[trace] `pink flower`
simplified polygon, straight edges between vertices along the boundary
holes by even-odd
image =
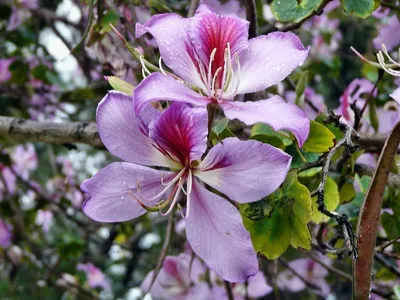
[[[53,219],[53,212],[49,210],[41,210],[41,209],[37,211],[35,222],[37,224],[35,225],[42,226],[44,232],[48,232],[52,223]]]
[[[181,79],[176,80],[171,76],[158,73],[153,73],[142,81],[135,90],[134,97],[135,114],[139,114],[148,102],[163,100],[184,102],[199,106],[205,106],[211,103],[216,103],[221,107],[227,118],[232,119],[236,118],[249,125],[259,122],[268,124],[275,130],[288,130],[294,134],[300,146],[305,142],[309,132],[309,121],[301,110],[295,105],[287,103],[277,95],[267,100],[242,102],[232,101],[235,95],[260,91],[280,82],[286,77],[297,67],[302,65],[310,50],[305,48],[296,35],[289,33],[274,32],[266,36],[261,36],[248,40],[248,32],[249,22],[236,17],[218,15],[209,10],[207,6],[203,4],[198,9],[194,17],[190,18],[183,18],[175,14],[163,14],[154,16],[144,24],[136,24],[136,36],[140,37],[148,31],[157,41],[162,59]]]
[[[83,264],[79,264],[77,265],[77,269],[86,273],[87,279],[90,287],[94,288],[99,287],[103,288],[105,290],[111,290],[111,287],[104,274],[101,270],[91,263],[89,262],[90,263]]]
[[[330,292],[330,286],[326,283],[324,278],[328,275],[328,271],[323,267],[317,263],[310,259],[305,258],[303,259],[299,259],[289,262],[290,267],[298,272],[302,276],[319,287],[324,295],[328,295]],[[282,289],[287,290],[293,292],[298,292],[306,288],[306,284],[298,277],[289,270],[285,270],[279,274],[277,280],[278,286]],[[329,261],[327,261],[326,257],[321,257],[326,261],[329,265]]]
[[[393,15],[393,16],[389,18],[387,25],[383,26],[379,29],[379,32],[377,37],[373,39],[373,43],[375,48],[379,50],[381,50],[381,45],[384,43],[388,51],[390,51],[400,44],[400,23],[396,15]]]
[[[36,152],[33,144],[28,144],[24,145],[19,145],[15,147],[11,154],[11,157],[14,164],[14,168],[17,173],[25,180],[27,180],[29,176],[30,171],[35,170],[38,162]]]
[[[25,21],[31,16],[31,14],[29,10],[34,10],[38,8],[38,0],[21,0],[15,5],[17,6],[13,6],[12,11],[7,29],[8,31],[12,31],[16,29]]]
[[[151,296],[155,299],[197,300],[212,300],[212,294],[206,282],[200,280],[205,273],[205,268],[198,259],[194,259],[191,267],[191,256],[187,254],[181,254],[175,257],[173,256],[167,256],[164,261],[163,265],[150,291]],[[150,285],[154,273],[152,270],[146,277],[141,286],[142,291],[147,291]]]
[[[201,0],[201,3],[206,5],[214,12],[220,15],[233,16],[245,19],[246,17],[246,13],[244,8],[243,8],[238,0],[230,0],[222,2],[218,0]]]
[[[8,223],[1,219],[0,220],[0,247],[2,248],[6,248],[10,246],[11,245],[12,237],[11,227]]]
[[[327,112],[327,108],[325,104],[323,96],[319,94],[315,93],[315,91],[311,88],[307,87],[305,90],[304,95],[310,102],[311,103],[305,102],[303,107],[300,108],[304,111],[308,119],[315,119],[318,115],[323,114]],[[294,104],[296,99],[296,95],[295,91],[289,91],[285,93],[285,99]]]
[[[0,83],[3,82],[8,81],[11,77],[12,75],[9,69],[9,67],[12,63],[14,60],[14,58],[10,58],[6,59],[0,59]]]
[[[81,188],[88,196],[83,206],[83,211],[94,220],[106,222],[120,222],[134,219],[145,213],[147,209],[160,209],[160,206],[153,207],[162,199],[167,199],[160,204],[166,212],[162,215],[171,213],[182,192],[186,194],[186,234],[193,251],[224,279],[233,282],[242,282],[257,273],[258,267],[257,257],[252,245],[249,234],[243,225],[241,216],[235,206],[220,196],[207,190],[201,181],[224,194],[232,200],[243,203],[256,201],[270,194],[278,188],[285,178],[291,163],[291,157],[282,151],[267,144],[252,140],[242,141],[236,138],[227,138],[212,148],[202,160],[202,157],[207,148],[208,121],[206,107],[193,108],[185,103],[174,102],[162,113],[149,105],[144,109],[140,118],[135,117],[132,107],[132,97],[115,91],[109,93],[100,103],[97,110],[97,123],[101,139],[111,153],[118,156],[127,162],[112,163],[81,184]],[[149,168],[151,166],[165,167],[171,171]]]

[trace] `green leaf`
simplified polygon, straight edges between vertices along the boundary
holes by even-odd
[[[274,259],[282,255],[291,244],[294,248],[300,247],[306,249],[311,249],[311,236],[309,231],[307,225],[311,218],[312,211],[310,194],[307,188],[298,181],[295,172],[290,172],[280,192],[276,192],[265,200],[264,208],[267,207],[269,214],[260,219],[253,220],[246,216],[245,212],[248,206],[240,205],[240,211],[242,215],[245,226],[250,233],[252,241],[256,251],[261,253],[269,259]],[[272,211],[271,205],[274,206]]]
[[[335,181],[329,177],[328,177],[325,185],[324,194],[324,202],[326,206],[329,211],[332,211],[337,210],[336,209],[339,204],[339,198],[340,200],[339,194],[338,187]],[[317,224],[324,222],[327,222],[330,218],[327,216],[318,211],[317,201],[317,197],[316,196],[312,198],[312,221]]]
[[[251,136],[250,139],[256,140],[261,142],[264,143],[269,144],[280,149],[285,150],[285,146],[283,142],[279,137],[267,134],[256,134],[258,135]]]
[[[308,83],[308,79],[309,73],[310,72],[306,71],[304,72],[303,72],[296,86],[296,97],[295,104],[302,108],[304,105],[304,92],[306,88]]]
[[[227,128],[229,121],[227,118],[224,118],[216,122],[212,128],[212,131],[218,136]]]
[[[304,0],[300,1],[296,0],[274,0],[271,5],[272,12],[278,21],[285,22],[298,22],[312,14],[314,10],[318,10],[319,6],[322,4],[323,0]]]
[[[113,89],[124,93],[128,95],[132,95],[134,88],[134,86],[127,82],[115,76],[108,76],[107,79],[109,83],[112,87]]]
[[[400,285],[398,284],[396,284],[393,288],[394,293],[396,297],[396,299],[400,299]]]
[[[365,18],[371,15],[375,7],[375,5],[374,0],[342,0],[342,5],[345,11],[350,14],[353,14],[359,17],[364,18]]]
[[[235,136],[230,130],[228,127],[229,120],[227,118],[223,118],[213,125],[210,136],[210,140],[211,140],[213,145],[215,145],[221,141],[222,140],[229,137],[233,137]]]
[[[308,152],[319,153],[328,152],[330,148],[334,146],[334,142],[335,136],[328,128],[323,125],[312,120],[310,124],[310,131],[309,135],[302,148],[303,150]]]
[[[340,189],[339,196],[340,194],[340,203],[347,203],[353,200],[356,195],[356,192],[353,184],[349,182],[345,182],[341,188]]]
[[[372,101],[369,102],[369,116],[370,122],[376,133],[378,131],[379,125],[379,120],[377,114],[376,105],[375,100],[374,102],[372,98]]]
[[[115,25],[116,25],[120,17],[120,16],[113,11],[108,11],[107,13],[103,15],[101,22],[101,28],[99,32],[100,34],[104,34],[110,31],[111,31],[111,29],[110,24]]]
[[[285,147],[292,144],[293,142],[289,137],[284,134],[275,131],[269,126],[265,124],[261,123],[255,123],[257,124],[253,125],[251,132],[251,136],[255,136],[259,134],[263,134],[275,136],[281,139]]]

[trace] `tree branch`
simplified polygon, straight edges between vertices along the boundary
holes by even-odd
[[[90,145],[97,148],[103,148],[104,146],[100,139],[97,129],[96,123],[77,122],[65,123],[43,122],[33,121],[20,118],[4,117],[0,117],[0,137],[5,137],[16,140],[30,142],[38,141],[55,144],[59,144],[82,143]]]
[[[389,172],[393,165],[395,156],[400,142],[400,123],[399,121],[389,135],[379,159],[377,167],[359,214],[357,229],[359,256],[357,260],[353,263],[353,298],[357,300],[369,299],[371,280],[371,274],[375,249],[376,239],[379,223],[384,191],[388,178]]]
[[[246,13],[246,19],[250,22],[249,31],[249,38],[252,38],[257,36],[258,35],[258,31],[257,18],[255,1],[253,0],[240,0],[241,4],[244,6]]]
[[[96,124],[91,122],[74,122],[64,123],[42,122],[10,117],[0,116],[0,136],[25,142],[34,142],[38,141],[55,144],[83,143],[98,148],[105,148],[99,137]],[[359,140],[357,142],[361,148],[372,152],[381,151],[388,136],[381,134],[377,135],[361,135]]]

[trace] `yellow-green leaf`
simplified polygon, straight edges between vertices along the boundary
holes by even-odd
[[[113,89],[124,93],[128,95],[132,95],[133,94],[134,86],[127,82],[115,76],[108,76],[107,79],[109,83],[112,87]]]
[[[328,152],[330,148],[334,146],[334,142],[335,136],[328,128],[321,124],[315,121],[311,121],[310,126],[310,132],[308,137],[302,148],[304,151],[316,153],[321,153]]]
[[[324,198],[324,202],[326,206],[329,211],[334,211],[337,207],[339,204],[339,198],[340,200],[339,194],[338,187],[335,181],[329,177],[328,176],[325,186]],[[330,218],[327,216],[323,214],[318,211],[317,201],[317,197],[316,196],[312,198],[312,220],[313,222],[318,224],[322,222],[327,222]]]
[[[261,253],[269,259],[274,259],[282,255],[291,244],[294,248],[300,247],[306,249],[311,249],[311,236],[309,231],[307,225],[311,218],[312,210],[311,198],[308,189],[297,180],[297,176],[295,172],[290,172],[281,190],[263,201],[272,202],[274,206],[273,210],[269,210],[270,214],[261,219],[253,220],[247,217],[244,213],[244,206],[240,206],[240,210],[242,215],[245,226],[250,233],[252,241],[256,251]]]

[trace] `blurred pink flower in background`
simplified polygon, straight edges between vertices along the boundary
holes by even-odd
[[[77,265],[77,269],[86,273],[87,278],[89,286],[93,288],[100,287],[104,289],[104,290],[108,290],[112,289],[104,274],[101,270],[91,263],[89,262],[85,264],[79,264]]]
[[[8,223],[1,219],[0,220],[0,247],[2,248],[6,248],[10,246],[11,244],[12,236],[11,227]]]
[[[14,60],[14,58],[9,58],[7,59],[0,59],[0,83],[3,82],[8,81],[11,77],[12,75],[9,69],[10,66]]]
[[[42,226],[44,232],[48,232],[53,221],[53,212],[50,210],[41,210],[41,209],[37,211],[35,222],[37,226]]]
[[[388,19],[388,24],[384,25],[379,28],[377,37],[373,39],[373,42],[374,46],[377,50],[381,50],[381,45],[384,43],[388,51],[394,50],[395,46],[396,46],[400,45],[400,23],[397,16],[395,15],[394,15]]]

